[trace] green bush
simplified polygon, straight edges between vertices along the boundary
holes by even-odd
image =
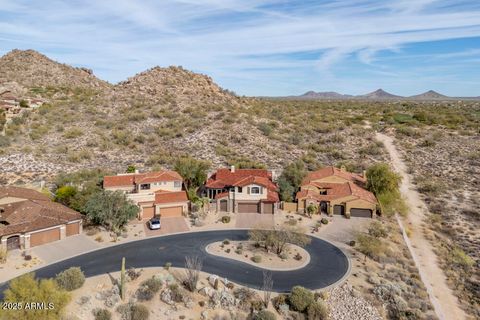
[[[105,309],[97,308],[92,311],[93,315],[95,320],[111,320],[112,316],[111,312],[109,310]]]
[[[299,286],[294,286],[296,287],[293,287],[290,295],[288,299],[290,306],[295,310],[300,312],[304,312],[307,308],[308,306],[314,302],[314,293],[311,291],[303,287]]]
[[[329,223],[328,219],[324,218],[322,218],[321,221],[321,223],[327,225]]]
[[[140,301],[147,301],[151,300],[154,296],[161,288],[163,284],[163,283],[160,279],[153,277],[142,282],[137,292],[137,296]]]
[[[275,297],[272,299],[272,303],[273,305],[276,310],[279,310],[280,306],[286,304],[287,304],[288,300],[288,296],[284,294],[279,294],[279,295]]]
[[[262,257],[258,255],[256,255],[252,257],[251,260],[256,263],[260,263],[262,261]]]
[[[183,301],[183,298],[185,294],[184,290],[176,284],[172,284],[168,287],[171,291],[171,297],[173,301],[178,303]]]
[[[85,277],[84,274],[79,267],[72,267],[58,274],[55,279],[58,285],[62,288],[68,291],[72,291],[81,287],[82,287],[85,281]]]
[[[266,310],[261,310],[253,316],[253,320],[276,320],[276,318],[275,314],[270,311]]]
[[[324,320],[328,318],[328,311],[327,307],[323,301],[319,300],[320,301],[312,302],[307,308],[307,319],[310,320]]]
[[[229,223],[231,221],[231,217],[229,216],[222,216],[221,220],[223,224],[224,223]]]
[[[229,243],[231,242],[227,239],[225,239],[225,241],[224,239],[222,243],[225,245],[231,244]]]

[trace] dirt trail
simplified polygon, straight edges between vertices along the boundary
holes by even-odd
[[[466,319],[466,314],[459,306],[457,299],[447,284],[445,275],[437,262],[437,257],[433,250],[432,246],[423,234],[424,222],[425,217],[428,211],[426,205],[413,185],[410,176],[407,172],[407,168],[393,142],[393,138],[381,133],[376,133],[377,140],[383,142],[390,156],[393,168],[401,175],[402,179],[400,189],[401,193],[405,199],[409,208],[409,213],[407,217],[398,221],[404,235],[405,240],[417,267],[421,278],[425,285],[436,313],[440,320],[459,320]],[[408,224],[408,228],[411,233],[408,238],[406,234],[404,224]]]

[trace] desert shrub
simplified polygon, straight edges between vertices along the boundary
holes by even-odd
[[[307,308],[308,306],[314,302],[314,293],[311,291],[303,287],[299,286],[294,286],[296,287],[293,287],[288,299],[290,306],[295,310],[300,312],[304,312]]]
[[[461,249],[457,247],[450,251],[449,259],[454,265],[459,266],[465,269],[469,269],[475,265],[475,260],[469,256]]]
[[[266,310],[261,310],[253,316],[253,319],[256,320],[276,320],[276,315],[270,311]]]
[[[227,239],[225,239],[225,241],[224,239],[222,243],[225,245],[231,244],[229,243],[231,242]]]
[[[172,263],[168,262],[166,264],[165,262],[164,268],[165,270],[169,270],[172,265]]]
[[[6,263],[8,254],[8,252],[6,248],[0,248],[0,264]]]
[[[5,148],[9,146],[11,142],[10,143],[10,139],[9,137],[0,135],[0,147]]]
[[[279,295],[275,297],[272,299],[272,303],[273,305],[276,310],[279,310],[280,306],[286,304],[287,304],[288,300],[288,296],[284,294],[279,294]]]
[[[356,243],[357,249],[365,255],[365,258],[370,257],[371,259],[378,260],[378,258],[384,255],[387,250],[388,246],[380,239],[367,234],[359,233],[356,238]]]
[[[168,286],[171,292],[171,299],[175,302],[182,302],[184,298],[185,294],[185,292],[181,287],[176,284],[172,284]]]
[[[380,222],[376,221],[373,221],[368,228],[368,234],[376,238],[386,238],[388,234],[386,228]]]
[[[58,285],[62,288],[68,291],[71,291],[82,287],[85,281],[85,277],[84,274],[79,267],[72,267],[68,269],[58,274],[57,274],[55,279]]]
[[[256,255],[252,257],[251,260],[256,263],[260,263],[262,261],[262,257],[258,255]]]
[[[141,304],[137,304],[133,303],[129,302],[131,303],[124,304],[117,307],[117,312],[119,313],[122,320],[147,320],[149,317],[149,311],[147,307]]]
[[[95,320],[111,320],[112,316],[111,312],[107,309],[97,308],[92,311],[93,315]]]
[[[81,129],[77,128],[70,128],[64,132],[63,137],[67,139],[74,139],[83,135],[83,131]]]
[[[229,216],[222,216],[221,220],[223,224],[224,223],[229,223],[231,221],[231,217]]]
[[[294,259],[298,261],[302,260],[302,258],[301,254],[297,253],[294,257]]]
[[[329,223],[328,219],[324,218],[322,218],[321,221],[321,223],[326,225],[327,224]]]
[[[328,311],[327,307],[323,301],[319,299],[319,301],[312,302],[307,308],[307,319],[310,320],[324,320],[328,318]]]
[[[147,301],[151,300],[154,296],[161,288],[163,284],[163,283],[160,279],[153,277],[142,282],[137,292],[137,296],[140,301]]]
[[[266,136],[270,136],[273,130],[272,126],[270,124],[263,122],[258,125],[258,129]]]
[[[141,271],[136,271],[136,269],[132,267],[127,270],[127,275],[131,280],[135,280],[136,279],[141,275]]]

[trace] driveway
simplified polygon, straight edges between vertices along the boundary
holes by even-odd
[[[202,271],[226,278],[236,283],[258,289],[262,286],[263,269],[240,261],[211,255],[206,252],[205,247],[212,242],[221,241],[227,238],[234,241],[244,241],[248,239],[248,230],[222,230],[216,231],[196,232],[144,239],[101,249],[69,259],[55,263],[37,270],[36,275],[40,278],[49,278],[66,269],[73,266],[80,266],[87,277],[119,271],[122,257],[126,257],[126,267],[142,268],[163,266],[166,262],[170,262],[175,267],[184,267],[186,256],[198,255],[203,261]],[[335,246],[323,240],[313,237],[311,243],[305,248],[311,256],[310,262],[303,268],[290,271],[272,271],[273,285],[273,291],[280,292],[288,292],[294,285],[300,285],[312,289],[318,289],[327,287],[342,279],[349,269],[349,261],[343,252]],[[0,287],[0,300],[7,286],[4,282]]]
[[[69,257],[87,252],[96,249],[100,247],[100,245],[87,236],[83,234],[79,235],[71,236],[63,240],[50,243],[36,247],[30,249],[33,255],[37,256],[46,264],[47,264]]]
[[[150,230],[148,226],[148,222],[144,222],[145,235],[148,237],[162,235],[182,232],[186,232],[190,230],[184,217],[166,217],[161,219],[161,230]]]
[[[236,228],[272,228],[274,225],[274,214],[246,213],[236,213]]]

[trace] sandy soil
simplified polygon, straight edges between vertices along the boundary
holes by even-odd
[[[211,254],[228,258],[244,262],[263,268],[271,270],[291,270],[303,268],[310,260],[310,256],[306,250],[296,245],[289,244],[285,251],[287,257],[286,259],[282,259],[276,254],[272,252],[267,253],[264,248],[255,248],[254,243],[249,241],[229,241],[229,245],[222,242],[215,242],[210,244],[206,247],[206,251]],[[262,261],[258,263],[252,262],[252,257],[256,255],[261,256]],[[301,259],[297,260],[294,257],[298,254]],[[236,252],[240,247],[241,253]]]
[[[120,276],[119,272],[108,274],[104,274],[86,279],[85,284],[79,289],[72,292],[72,299],[66,309],[68,314],[72,314],[83,320],[93,320],[92,310],[96,308],[105,308],[111,311],[113,316],[112,320],[120,320],[119,314],[115,310],[117,306],[123,303],[121,301],[111,308],[106,307],[103,300],[96,299],[96,295],[103,291],[111,289],[116,281]],[[211,309],[206,306],[201,307],[198,302],[201,301],[208,301],[208,298],[198,293],[190,294],[195,304],[190,308],[185,307],[183,303],[177,303],[171,307],[159,299],[159,294],[158,292],[152,300],[139,302],[147,306],[150,311],[150,320],[171,319],[200,319],[200,314],[207,309],[209,319],[213,319],[216,315],[230,319],[229,311],[221,309]],[[141,275],[138,279],[128,282],[126,286],[127,290],[125,302],[127,302],[130,297],[134,297],[139,284],[145,280],[154,276],[159,277],[170,283],[178,282],[182,277],[184,273],[184,269],[170,268],[168,271],[163,268],[149,268],[141,270]],[[200,278],[198,288],[211,287],[207,278],[208,274],[202,272]],[[89,297],[88,302],[81,304],[81,297]],[[239,312],[246,317],[246,312]],[[235,284],[235,288],[241,287]],[[271,304],[269,309],[273,311]]]
[[[437,261],[438,259],[431,245],[424,235],[424,221],[428,212],[426,205],[414,187],[412,183],[405,164],[395,146],[393,138],[381,133],[376,133],[377,140],[383,142],[391,158],[391,163],[394,169],[402,176],[402,180],[400,190],[406,201],[409,207],[409,215],[404,219],[399,219],[399,223],[404,233],[404,237],[420,274],[421,278],[425,285],[431,301],[436,313],[440,320],[456,320],[467,319],[464,311],[459,307],[458,300],[448,286],[445,275],[439,266]],[[409,231],[407,238],[404,225],[405,223]]]

